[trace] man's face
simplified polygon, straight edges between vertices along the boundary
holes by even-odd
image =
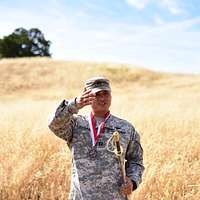
[[[111,93],[111,92],[104,90],[97,92],[96,95],[96,100],[93,102],[91,106],[93,110],[95,113],[100,112],[104,113],[104,114],[109,111],[109,108],[111,104],[111,98],[112,100]]]

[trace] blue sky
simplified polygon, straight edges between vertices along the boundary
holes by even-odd
[[[46,38],[52,42],[51,48],[51,52],[54,59],[104,62],[119,63],[128,63],[160,71],[165,71],[187,73],[200,73],[200,16],[199,12],[200,8],[200,4],[199,0],[104,0],[51,0],[47,1],[31,0],[27,1],[23,0],[13,1],[15,0],[0,0],[0,38],[13,32],[15,28],[22,27],[28,29],[36,27],[40,29],[44,34]]]

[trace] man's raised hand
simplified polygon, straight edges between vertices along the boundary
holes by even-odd
[[[76,105],[78,109],[80,109],[88,105],[91,105],[95,99],[96,97],[95,93],[92,93],[92,90],[87,90],[85,88],[81,95],[76,98]]]

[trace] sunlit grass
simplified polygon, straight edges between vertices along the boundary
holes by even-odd
[[[111,81],[113,92],[113,103],[110,112],[132,122],[141,135],[141,142],[144,149],[144,161],[146,169],[143,178],[143,182],[139,188],[133,195],[134,199],[143,200],[180,200],[184,199],[191,200],[200,200],[200,194],[200,109],[199,105],[200,99],[199,88],[200,76],[186,76],[157,73],[138,68],[129,69],[129,66],[119,65],[71,62],[55,61],[48,59],[11,59],[0,61],[0,92],[1,96],[0,105],[0,138],[1,142],[0,151],[0,199],[45,199],[66,199],[70,188],[70,154],[65,142],[55,136],[47,128],[48,117],[63,98],[72,98],[81,92],[84,80],[94,75],[106,75]],[[87,113],[87,108],[80,113]]]

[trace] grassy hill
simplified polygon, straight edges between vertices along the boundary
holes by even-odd
[[[70,154],[65,142],[55,136],[48,130],[47,125],[49,116],[55,109],[62,99],[76,97],[82,90],[84,80],[95,75],[103,75],[108,77],[111,81],[113,101],[111,108],[112,113],[132,122],[141,135],[141,142],[144,149],[144,161],[146,169],[141,186],[133,195],[134,199],[143,200],[178,199],[198,200],[200,196],[200,187],[199,183],[200,175],[200,109],[199,105],[200,99],[200,75],[185,75],[156,72],[130,65],[110,64],[104,63],[55,61],[45,58],[29,58],[25,59],[0,59],[0,108],[1,112],[0,119],[0,138],[1,142],[0,151],[0,199],[66,199],[70,185]],[[83,114],[87,113],[89,108],[79,111]]]

